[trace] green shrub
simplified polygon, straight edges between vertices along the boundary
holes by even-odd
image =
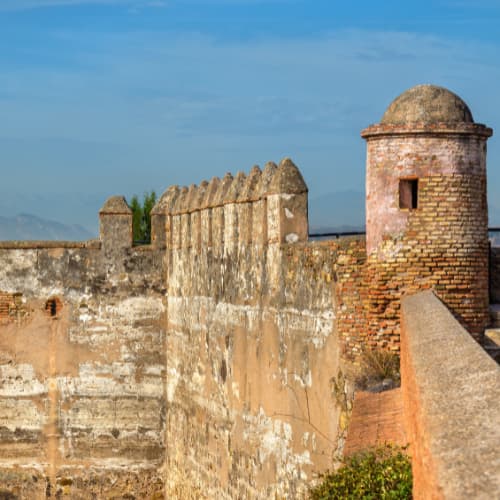
[[[133,228],[133,239],[134,243],[138,243],[147,244],[151,243],[151,211],[156,202],[156,194],[154,190],[149,193],[145,192],[143,196],[143,202],[141,203],[137,195],[134,195],[131,200],[130,206],[133,216],[132,222]]]
[[[405,449],[391,445],[387,445],[380,447],[366,450],[352,455],[346,458],[343,465],[337,471],[321,475],[322,482],[309,492],[311,500],[357,500],[361,499],[370,500],[399,500],[412,498],[412,478],[410,458],[405,454]]]

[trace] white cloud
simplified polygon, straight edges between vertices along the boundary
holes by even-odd
[[[258,4],[271,3],[275,4],[284,3],[295,3],[301,0],[0,0],[0,10],[25,10],[41,8],[73,6],[88,4],[101,5],[109,5],[122,6],[131,10],[146,8],[162,8],[166,7],[172,3],[181,3],[193,5],[223,5],[228,6],[246,4]]]
[[[251,165],[290,155],[300,165],[313,195],[337,189],[362,188],[364,177],[364,145],[358,134],[361,128],[379,120],[389,102],[405,89],[419,83],[433,83],[450,88],[466,100],[476,119],[500,130],[497,83],[500,79],[497,45],[418,34],[359,31],[343,31],[326,36],[297,39],[272,38],[246,41],[221,41],[199,35],[173,35],[135,32],[118,34],[80,33],[59,33],[60,46],[67,47],[71,60],[62,66],[1,66],[0,79],[2,83],[0,136],[22,140],[26,147],[7,142],[2,149],[3,162],[19,172],[18,184],[30,189],[48,189],[44,184],[53,181],[44,174],[50,170],[58,180],[91,189],[97,178],[103,192],[137,192],[174,183],[188,184],[230,170],[249,169]],[[494,136],[489,144],[490,190],[500,186],[500,145]]]
[[[165,7],[167,6],[167,2],[164,0],[0,0],[0,10],[26,10],[40,8],[83,5],[83,4],[120,5],[127,8]]]

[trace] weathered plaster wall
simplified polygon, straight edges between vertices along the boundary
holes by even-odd
[[[281,249],[271,249],[273,262],[264,262],[260,276],[252,272],[262,261],[261,254],[253,255],[250,249],[243,253],[240,260],[220,259],[204,253],[189,256],[185,252],[181,258],[185,264],[180,279],[181,293],[168,292],[167,382],[168,414],[167,491],[177,496],[189,484],[188,491],[203,491],[208,498],[268,498],[275,494],[292,498],[298,495],[299,486],[311,477],[312,471],[328,468],[338,445],[339,406],[335,394],[335,379],[338,373],[338,346],[333,331],[334,315],[331,288],[323,276],[312,277],[318,271],[328,272],[327,248],[317,248],[309,258],[311,268],[298,268],[292,263],[302,255],[284,255]],[[272,293],[269,274],[283,281],[284,286]],[[238,281],[242,287],[225,286],[224,278]],[[266,294],[248,293],[260,287],[267,290]],[[171,286],[175,286],[176,277],[172,275]],[[269,270],[270,265],[281,268]],[[204,276],[211,276],[209,284]]]
[[[291,162],[284,161],[279,167],[269,164],[263,172],[254,168],[247,178],[242,173],[185,190],[170,189],[164,201],[167,212],[168,323],[167,330],[167,495],[176,498],[299,498],[315,473],[330,467],[335,454],[341,450],[347,420],[349,387],[341,373],[339,340],[336,328],[338,306],[335,291],[335,263],[342,248],[334,242],[307,243],[307,194],[301,176]]]
[[[484,188],[482,176],[434,175],[420,179],[419,215],[407,213],[405,237],[383,238],[384,259],[370,262],[364,237],[318,242],[307,242],[307,189],[298,170],[289,159],[277,166],[269,163],[262,172],[255,166],[247,176],[241,173],[186,188],[169,187],[153,211],[151,246],[132,247],[131,211],[122,197],[109,198],[100,213],[100,240],[83,243],[0,243],[0,485],[19,498],[67,497],[184,498],[300,498],[315,474],[324,471],[342,451],[354,391],[346,360],[356,359],[366,347],[399,347],[399,297],[416,289],[432,287],[458,311],[475,313],[484,291],[471,289],[470,282],[482,286],[487,271],[478,268],[483,255],[481,246],[471,250],[467,245],[482,228],[484,207],[479,204],[477,229],[471,221],[464,229],[458,222],[473,213],[474,193],[481,195]],[[442,232],[440,223],[454,228],[451,240]],[[396,245],[395,254],[389,256],[390,245]]]
[[[329,468],[342,449],[353,391],[340,366],[352,332],[362,325],[362,266],[365,256],[363,239],[307,243],[307,189],[298,170],[288,159],[277,166],[269,163],[263,172],[254,167],[247,178],[243,173],[185,189],[169,188],[153,211],[152,246],[132,247],[129,209],[122,197],[109,198],[100,213],[100,241],[81,243],[0,243],[0,367],[3,383],[0,389],[0,471],[2,487],[21,498],[43,498],[47,495],[72,498],[127,496],[138,498],[240,498],[299,497],[315,474]]]
[[[164,379],[165,375],[163,318],[165,309],[164,288],[161,271],[162,255],[153,249],[131,248],[118,250],[119,244],[106,255],[98,241],[86,244],[36,243],[0,243],[0,378],[0,489],[21,499],[60,498],[163,498],[164,425],[165,417]],[[55,316],[46,306],[47,300],[57,298]]]

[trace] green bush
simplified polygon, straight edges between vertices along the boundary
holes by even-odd
[[[141,203],[137,195],[134,195],[131,200],[130,206],[133,216],[133,239],[134,243],[138,243],[147,244],[151,243],[151,217],[150,213],[156,202],[156,194],[154,190],[149,193],[145,192],[143,196],[143,202]]]
[[[405,454],[405,449],[391,445],[386,445],[381,447],[366,450],[352,455],[346,458],[343,465],[337,471],[321,475],[322,482],[309,492],[311,500],[389,500],[412,499],[412,478],[410,458]]]

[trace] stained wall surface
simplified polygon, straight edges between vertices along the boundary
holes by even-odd
[[[367,346],[399,347],[399,300],[413,282],[420,288],[433,288],[445,300],[483,301],[484,289],[463,288],[462,275],[481,288],[486,275],[479,267],[484,256],[465,247],[472,230],[458,225],[465,213],[456,199],[467,200],[468,215],[474,208],[473,192],[483,193],[483,179],[433,175],[421,179],[419,217],[408,214],[404,238],[383,238],[384,257],[372,265],[363,236],[322,242],[307,241],[307,188],[297,168],[287,159],[280,164],[201,183],[189,188],[169,187],[153,210],[151,246],[132,246],[131,213],[123,198],[111,197],[100,212],[100,240],[83,243],[1,243],[0,252],[0,488],[20,498],[175,498],[300,498],[317,473],[327,470],[342,452],[354,389],[344,361],[357,358]],[[444,222],[454,227],[452,245],[439,227]],[[484,224],[481,204],[478,209],[478,232]],[[406,253],[391,256],[391,244]]]
[[[413,495],[415,499],[489,499],[496,496],[500,490],[500,458],[497,450],[500,440],[500,367],[471,337],[430,290],[402,299],[402,325],[401,368],[404,415],[412,459],[413,479]]]
[[[489,323],[488,302],[488,251],[486,184],[486,140],[492,132],[483,125],[464,123],[449,125],[394,126],[375,125],[362,132],[367,141],[367,250],[368,258],[367,279],[370,283],[370,294],[368,308],[368,331],[371,345],[399,349],[399,318],[401,297],[419,290],[433,288],[459,320],[477,340],[481,341],[484,329]],[[400,182],[413,179],[418,185],[415,208],[405,208],[400,203]]]
[[[300,175],[293,165],[285,161],[280,166],[268,165],[264,171],[253,169],[247,177],[240,174],[178,192],[167,213],[167,283],[167,432],[166,493],[173,498],[299,498],[316,473],[329,468],[342,446],[349,407],[348,396],[350,390],[340,369],[340,346],[336,326],[338,322],[335,265],[342,247],[332,242],[307,243],[307,192]],[[196,201],[208,197],[209,203]]]
[[[341,454],[353,391],[341,368],[343,341],[362,324],[356,313],[362,311],[361,267],[365,257],[363,239],[320,242],[307,242],[307,189],[297,168],[287,159],[278,166],[270,163],[263,172],[258,169],[184,189],[171,187],[154,207],[152,245],[132,247],[129,208],[121,197],[111,197],[100,212],[100,240],[83,243],[0,243],[0,370],[3,382],[0,388],[0,483],[3,489],[21,498],[43,498],[47,495],[70,498],[241,498],[298,497],[312,480]]]
[[[165,304],[161,274],[161,256],[152,249],[130,249],[126,252],[105,257],[98,242],[83,244],[40,243],[0,243],[0,368],[0,491],[21,499],[56,498],[126,498],[163,498],[164,481],[161,469],[164,459],[165,386],[164,333],[162,326]]]

